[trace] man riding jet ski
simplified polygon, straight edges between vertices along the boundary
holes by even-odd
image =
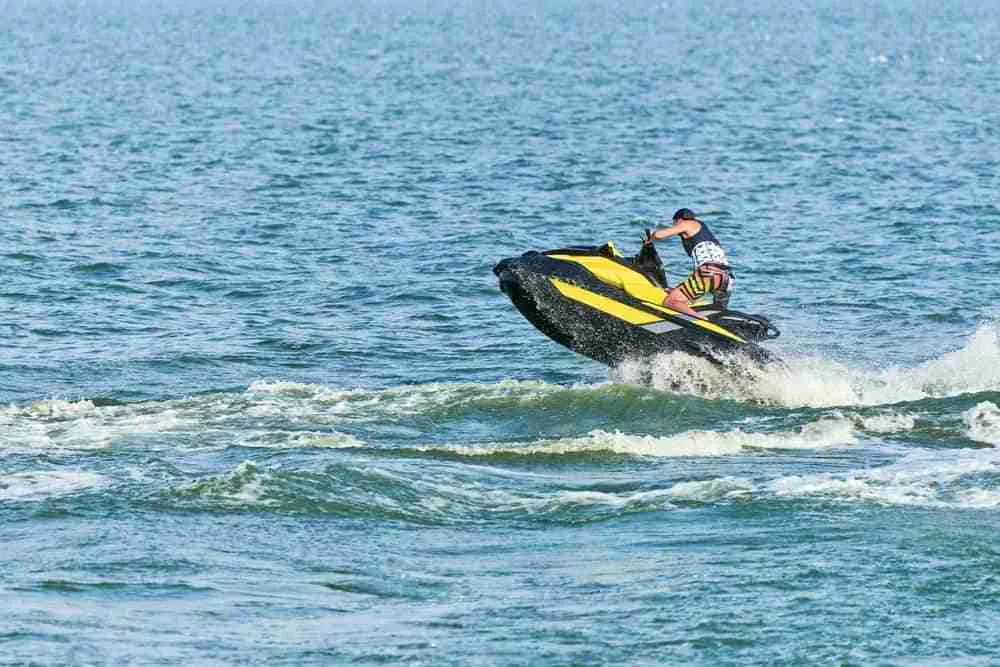
[[[705,223],[697,219],[693,211],[687,208],[681,208],[674,213],[671,226],[663,229],[658,229],[647,235],[643,243],[651,243],[656,240],[673,236],[680,236],[684,250],[695,263],[694,271],[678,286],[670,290],[663,305],[694,316],[699,314],[689,305],[704,294],[711,293],[715,296],[715,302],[724,305],[728,302],[728,294],[734,281],[727,255],[718,240]]]
[[[766,318],[728,310],[726,289],[732,281],[725,261],[727,281],[700,277],[698,268],[682,284],[669,292],[661,261],[653,245],[652,238],[665,238],[676,226],[647,235],[639,254],[631,259],[623,257],[611,242],[599,247],[578,247],[527,253],[519,257],[501,260],[494,268],[501,289],[528,320],[544,334],[568,348],[612,367],[629,358],[640,358],[666,352],[683,351],[723,365],[738,356],[762,366],[775,358],[756,343],[777,337],[780,333]],[[703,297],[691,303],[690,296],[701,297],[711,292],[717,300],[705,304]],[[684,307],[669,295],[679,292]],[[683,235],[683,228],[670,235]],[[695,290],[684,289],[693,283]]]

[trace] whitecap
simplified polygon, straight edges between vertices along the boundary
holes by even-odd
[[[974,441],[990,444],[995,446],[1000,445],[1000,408],[992,402],[981,402],[969,410],[963,413],[963,418],[968,427],[968,436]]]
[[[37,501],[59,496],[69,495],[99,485],[105,479],[97,474],[81,471],[31,471],[0,475],[0,501]]]

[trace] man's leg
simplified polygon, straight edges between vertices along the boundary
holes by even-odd
[[[700,317],[696,311],[690,307],[688,299],[683,292],[680,286],[670,289],[666,298],[663,303],[664,306],[695,317]]]

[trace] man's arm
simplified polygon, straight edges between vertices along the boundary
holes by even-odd
[[[654,230],[650,236],[650,240],[654,241],[667,238],[684,233],[688,236],[694,236],[699,230],[700,224],[693,220],[680,220],[669,227]]]

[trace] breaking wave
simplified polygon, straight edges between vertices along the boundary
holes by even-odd
[[[913,368],[891,368],[873,371],[851,368],[843,364],[823,358],[795,357],[785,359],[783,365],[772,365],[765,369],[748,366],[734,370],[720,368],[704,360],[679,353],[661,355],[652,360],[627,362],[612,372],[612,378],[620,382],[645,383],[663,391],[701,396],[708,399],[727,399],[787,407],[836,407],[885,405],[1000,390],[1000,338],[996,324],[989,324],[978,329],[962,348]]]
[[[598,521],[633,513],[673,511],[692,504],[743,503],[850,503],[970,509],[1000,507],[1000,344],[995,327],[984,327],[961,349],[911,369],[857,370],[823,359],[793,359],[784,367],[761,372],[727,373],[697,359],[672,355],[612,371],[612,382],[566,386],[535,381],[484,383],[438,383],[381,388],[345,388],[272,380],[256,381],[245,390],[133,403],[56,399],[0,407],[0,448],[9,466],[0,472],[0,501],[17,506],[59,497],[61,502],[147,504],[181,511],[311,513],[351,517],[376,517],[422,524],[493,521],[576,523]],[[94,455],[114,461],[113,471],[101,476],[79,470]],[[786,466],[759,465],[761,457],[773,457]]]

